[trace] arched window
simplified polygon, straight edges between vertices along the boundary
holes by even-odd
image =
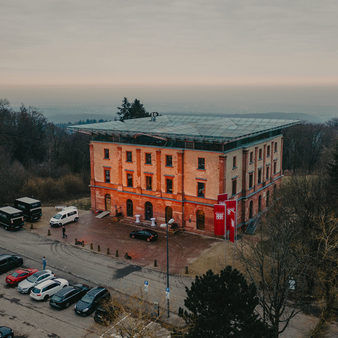
[[[165,209],[165,221],[167,224],[169,220],[172,219],[173,212],[171,207],[167,206]]]
[[[105,210],[110,211],[111,211],[111,198],[110,194],[106,194],[105,197]]]
[[[153,208],[152,203],[148,202],[146,202],[145,205],[145,219],[147,220],[151,220],[149,219],[153,218]]]
[[[270,191],[267,191],[266,200],[266,207],[269,207]]]
[[[253,218],[253,201],[250,201],[249,208],[249,219]]]
[[[203,211],[204,210],[197,210],[196,213],[196,225],[197,229],[203,230],[205,227],[205,215]]]
[[[262,199],[261,194],[258,199],[258,211],[261,212],[262,206]]]
[[[126,203],[127,215],[128,217],[132,217],[133,215],[133,204],[132,200],[128,199]]]

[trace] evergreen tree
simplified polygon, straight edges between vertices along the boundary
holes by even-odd
[[[188,325],[188,331],[186,337],[216,338],[221,337],[270,337],[270,330],[264,323],[260,321],[255,311],[258,301],[257,292],[254,284],[248,285],[242,274],[228,266],[218,274],[214,274],[210,269],[206,274],[196,277],[190,288],[186,288],[187,296],[184,303],[187,310],[179,309],[179,315],[185,320]]]
[[[135,99],[133,103],[131,104],[125,96],[122,102],[122,105],[117,109],[120,110],[116,113],[119,115],[119,120],[123,122],[124,120],[131,119],[146,117],[150,116],[150,115],[145,109],[143,105],[140,101],[139,99]]]
[[[131,105],[127,98],[125,97],[124,96],[121,107],[118,107],[118,111],[119,110],[117,113],[119,116],[120,121],[122,121],[122,122],[126,119],[130,119],[130,109]]]

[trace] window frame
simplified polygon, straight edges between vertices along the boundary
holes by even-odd
[[[129,172],[127,172],[126,175],[127,183],[127,187],[133,188],[133,173]],[[131,179],[131,185],[128,183],[130,183],[129,179]]]
[[[172,160],[172,155],[165,155],[166,157],[166,167],[173,167]],[[171,159],[170,160],[170,161],[167,160]]]
[[[168,193],[172,194],[173,192],[173,178],[170,178],[166,177],[166,193]],[[168,182],[172,182],[170,183],[171,187],[169,190],[169,186]]]
[[[249,155],[249,163],[252,164],[253,162],[253,151],[251,151]]]
[[[205,158],[203,157],[198,157],[198,165],[197,169],[200,170],[205,170],[206,166],[205,165]]]
[[[110,159],[110,153],[109,148],[104,148],[104,159]]]
[[[104,168],[104,182],[107,183],[111,183],[111,177],[110,172],[111,170],[107,168]],[[108,172],[108,176],[107,174]]]
[[[237,168],[237,156],[233,156],[233,169]]]
[[[131,163],[133,162],[132,157],[132,151],[126,151],[126,162]],[[130,158],[129,160],[129,156],[130,154]]]
[[[249,173],[249,179],[248,186],[250,190],[253,186],[254,173],[253,175],[253,173]]]
[[[237,193],[237,178],[233,178],[235,179],[232,179],[232,196],[236,195]]]
[[[146,175],[146,189],[147,191],[151,191],[153,190],[152,187],[152,176],[150,175]],[[150,188],[148,188],[148,182],[149,184],[148,180],[150,180]]]
[[[270,145],[267,145],[267,157],[270,157]]]
[[[260,148],[258,152],[259,153],[258,158],[260,160],[262,160],[262,148]]]
[[[197,182],[197,197],[204,198],[205,198],[206,185],[205,182]]]
[[[258,168],[257,179],[257,184],[261,184],[262,182],[262,168]]]
[[[145,164],[148,165],[152,165],[152,153],[145,153]]]

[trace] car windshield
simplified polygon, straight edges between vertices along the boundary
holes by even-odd
[[[19,273],[15,272],[13,272],[12,275],[14,277],[18,277],[19,275]]]
[[[41,206],[41,202],[35,202],[37,203],[32,203],[31,206],[33,208],[40,207]]]
[[[93,301],[94,297],[93,295],[87,294],[81,299],[81,300],[86,303],[91,303]]]
[[[34,288],[33,287],[32,292],[36,294],[40,293],[40,289],[36,288]]]
[[[63,298],[59,296],[54,295],[52,299],[57,302],[62,301]]]
[[[57,219],[61,219],[62,215],[61,214],[57,214],[52,218]]]
[[[37,276],[33,274],[34,275],[32,275],[27,278],[27,282],[28,281],[33,283],[36,282],[36,281],[39,276]]]

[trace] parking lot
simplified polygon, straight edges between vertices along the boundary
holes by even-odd
[[[62,228],[50,228],[49,223],[50,217],[57,212],[55,208],[43,208],[43,218],[38,222],[33,224],[34,229],[32,231],[43,236],[48,236],[48,230],[50,230],[50,234],[49,238],[66,242],[70,244],[74,244],[76,239],[80,241],[84,241],[84,248],[90,250],[91,243],[93,247],[93,251],[98,251],[98,246],[100,246],[100,252],[107,255],[107,248],[111,256],[115,256],[118,250],[119,258],[123,258],[126,252],[130,256],[132,262],[145,267],[154,267],[154,261],[156,258],[157,264],[156,270],[166,271],[166,231],[158,226],[152,229],[158,232],[159,236],[158,241],[150,243],[135,239],[130,239],[129,233],[138,228],[132,220],[126,220],[122,219],[118,222],[114,222],[112,216],[107,216],[101,219],[96,218],[96,215],[89,211],[80,211],[80,217],[78,222],[66,225],[66,230],[67,238],[62,239]],[[205,251],[215,244],[219,242],[219,239],[182,232],[174,235],[170,235],[169,241],[170,259],[170,273],[179,274],[185,274],[185,268]],[[27,224],[25,229],[30,230],[30,225]]]

